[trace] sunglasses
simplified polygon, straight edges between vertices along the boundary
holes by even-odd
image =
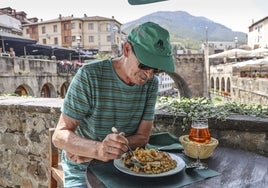
[[[163,71],[159,69],[158,69],[145,65],[141,63],[139,63],[138,68],[142,70],[153,70],[154,73],[159,73]]]
[[[151,70],[152,68],[153,72],[154,73],[159,73],[164,72],[162,70],[148,66],[143,64],[139,62],[138,68],[142,70]],[[133,45],[129,42],[132,48],[132,50],[136,57],[136,53],[135,53]]]

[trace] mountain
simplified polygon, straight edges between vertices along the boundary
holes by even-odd
[[[214,22],[204,17],[197,17],[190,14],[184,11],[160,11],[142,17],[136,20],[126,23],[122,25],[122,31],[128,34],[131,30],[131,29],[140,24],[145,22],[150,21],[157,23],[165,28],[170,32],[171,40],[173,42],[178,42],[182,44],[188,48],[200,48],[200,45],[208,39],[208,41],[219,41],[230,42],[234,41],[234,37],[238,37],[238,43],[243,44],[247,43],[247,34],[242,32],[234,31],[219,23]]]

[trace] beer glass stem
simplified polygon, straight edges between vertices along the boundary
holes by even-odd
[[[199,144],[197,144],[197,164],[200,164],[201,163],[200,158],[200,149],[201,145]]]

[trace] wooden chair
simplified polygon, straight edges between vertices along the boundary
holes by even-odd
[[[53,143],[52,142],[52,136],[55,130],[55,128],[49,128],[49,156],[50,160],[49,173],[49,188],[57,188],[58,186],[59,185],[63,187],[63,172],[62,167],[60,162],[59,164],[59,149],[55,147]]]

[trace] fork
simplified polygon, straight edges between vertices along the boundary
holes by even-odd
[[[126,144],[127,147],[132,156],[131,161],[131,163],[141,168],[145,168],[144,167],[141,163],[136,157],[134,152],[128,144]],[[116,134],[118,134],[118,130],[114,127],[112,127],[112,132]]]

